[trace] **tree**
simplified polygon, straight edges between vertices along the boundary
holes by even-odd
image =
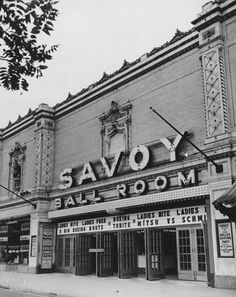
[[[43,73],[42,73],[47,67],[46,62],[52,58],[52,53],[57,50],[58,45],[48,46],[45,44],[39,44],[39,40],[43,34],[50,35],[50,31],[53,31],[55,21],[58,15],[58,10],[54,7],[58,2],[51,0],[0,0],[0,85],[8,90],[28,90],[28,86],[27,77],[41,77]]]

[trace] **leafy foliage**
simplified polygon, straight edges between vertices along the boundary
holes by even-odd
[[[0,85],[8,90],[28,90],[28,86],[27,77],[35,77],[37,78],[42,76],[42,71],[47,69],[46,62],[52,58],[52,53],[57,50],[57,44],[49,47],[45,44],[39,44],[39,40],[42,34],[50,35],[51,31],[53,31],[53,24],[58,15],[58,10],[54,7],[58,2],[51,0],[0,0]]]

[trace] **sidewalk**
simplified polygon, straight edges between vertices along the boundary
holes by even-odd
[[[202,282],[183,281],[166,279],[155,281],[148,281],[143,278],[120,279],[116,277],[99,278],[95,276],[77,276],[70,274],[59,273],[45,274],[27,274],[14,272],[2,271],[0,273],[0,287],[4,287],[13,290],[40,293],[51,296],[56,295],[61,296],[61,295],[77,297],[150,297],[217,297],[236,297],[236,290],[218,289],[208,287],[206,283]]]

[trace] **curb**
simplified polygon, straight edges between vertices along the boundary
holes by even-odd
[[[1,285],[0,284],[0,289],[10,290],[9,289],[9,287]]]
[[[39,294],[43,296],[52,297],[61,297],[59,296],[68,297],[75,297],[75,295],[70,295],[64,294],[62,295],[57,293],[51,292],[47,292],[37,291],[29,289],[25,289],[19,290],[19,288],[10,287],[2,285],[0,285],[0,289],[3,289],[8,290],[14,292],[14,291],[18,291],[26,293],[35,294]]]
[[[37,294],[48,297],[75,297],[77,296],[73,294],[71,295],[58,293],[52,292],[48,292],[37,290],[35,290],[24,288],[21,289],[10,285],[10,286],[2,284],[0,284],[0,289],[12,291],[12,292],[17,291],[24,293]],[[79,296],[82,297],[86,297],[83,295]],[[87,297],[87,295],[85,296]]]

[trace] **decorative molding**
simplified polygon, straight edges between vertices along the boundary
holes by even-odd
[[[23,168],[25,157],[26,144],[22,145],[17,142],[15,142],[15,146],[14,147],[9,153],[10,158],[9,163],[9,188],[15,192],[19,192],[22,188],[23,176]]]
[[[128,102],[124,105],[122,106],[118,105],[118,103],[112,100],[110,109],[107,113],[103,113],[99,118],[101,122],[102,149],[102,155],[108,155],[111,143],[111,139],[115,134],[119,133],[123,134],[124,140],[124,150],[127,151],[130,149],[130,131],[131,117],[130,110],[132,106],[130,102]]]
[[[25,143],[24,145],[21,145],[17,142],[15,142],[15,145],[13,149],[11,149],[10,153],[9,151],[10,159],[10,164],[12,164],[13,160],[17,158],[17,159],[22,160],[25,158],[25,153],[26,147]]]
[[[229,127],[227,111],[227,103],[225,83],[224,58],[222,46],[217,48],[212,49],[203,54],[201,58],[202,66],[204,93],[206,125],[206,136],[209,137],[215,136],[220,134],[227,133]]]

